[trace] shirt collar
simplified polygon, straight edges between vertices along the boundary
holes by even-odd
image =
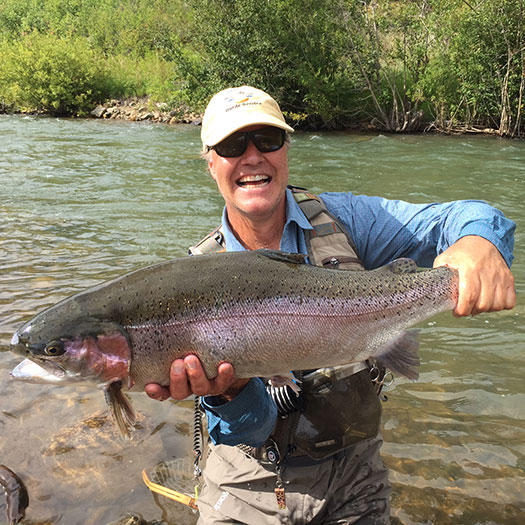
[[[295,199],[291,190],[288,187],[286,190],[286,214],[287,220],[285,226],[285,230],[289,223],[294,222],[302,229],[313,229],[312,225],[309,222],[297,203]]]

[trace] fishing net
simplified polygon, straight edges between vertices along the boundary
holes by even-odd
[[[173,523],[179,525],[194,524],[198,510],[197,503],[198,493],[202,479],[199,465],[202,459],[206,457],[204,453],[207,448],[203,438],[202,413],[198,397],[195,397],[194,404],[193,444],[194,459],[187,457],[162,462],[153,467],[143,470],[142,475],[146,486],[154,493],[155,501],[163,510],[163,519],[169,524]],[[157,494],[163,498],[157,498]]]
[[[194,471],[194,463],[192,459],[188,457],[162,462],[151,468],[143,470],[143,478],[145,483],[151,491],[196,510],[197,510],[196,501],[198,494],[199,483]]]

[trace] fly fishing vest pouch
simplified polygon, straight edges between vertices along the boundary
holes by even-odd
[[[297,448],[296,454],[305,454],[317,460],[330,456],[351,445],[363,440],[376,436],[379,431],[382,407],[374,385],[371,381],[369,367],[364,363],[357,363],[358,372],[350,367],[340,367],[320,369],[304,376],[302,380],[303,409],[290,439]]]
[[[326,458],[359,441],[377,436],[379,431],[382,407],[378,396],[384,371],[367,362],[308,371],[301,375],[301,393],[298,399],[289,387],[268,388],[268,392],[276,403],[279,414],[274,431],[265,446],[250,453],[254,457],[277,464],[285,457],[291,456],[290,460],[306,456],[316,461]],[[365,270],[364,266],[358,257],[354,243],[343,225],[326,207],[322,199],[302,188],[289,186],[296,201],[311,225],[312,230],[303,230],[307,246],[309,260],[313,265],[342,270]],[[217,228],[189,250],[189,254],[217,253],[227,250],[221,228]],[[371,378],[372,369],[377,374]]]

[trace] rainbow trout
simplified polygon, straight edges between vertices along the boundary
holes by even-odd
[[[104,388],[107,400],[122,434],[127,435],[134,418],[131,406],[120,390],[141,391],[149,381],[168,385],[170,364],[176,358],[194,354],[198,356],[209,378],[215,377],[220,362],[232,362],[237,377],[261,377],[284,376],[292,370],[306,370],[358,362],[374,357],[393,371],[409,378],[417,378],[419,361],[415,335],[405,329],[442,311],[453,309],[457,300],[458,273],[446,267],[419,271],[411,259],[400,259],[373,271],[350,271],[326,269],[305,264],[305,256],[268,250],[258,250],[180,258],[141,269],[68,298],[40,313],[16,332],[11,343],[11,350],[28,358],[44,369],[40,375],[28,369],[27,359],[11,372],[15,378],[54,383],[81,381],[95,382]]]

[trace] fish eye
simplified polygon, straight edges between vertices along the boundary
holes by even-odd
[[[45,354],[49,356],[58,356],[64,354],[65,352],[64,346],[62,342],[63,341],[52,341],[46,345],[45,349],[44,350]]]

